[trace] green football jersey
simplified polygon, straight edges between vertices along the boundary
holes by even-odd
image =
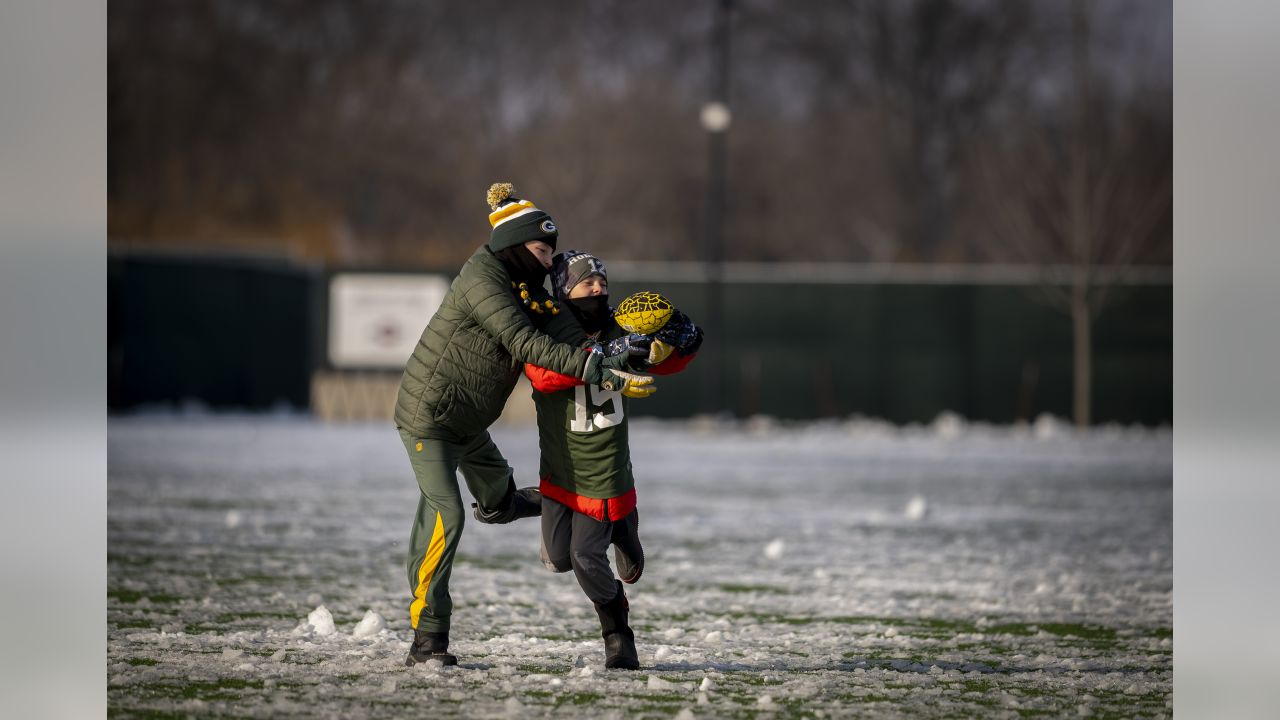
[[[537,413],[541,454],[540,475],[557,485],[581,496],[600,499],[622,496],[634,487],[629,451],[627,420],[628,400],[620,391],[605,390],[599,386],[578,385],[567,389],[549,393],[532,391]],[[625,331],[614,324],[602,333],[600,340],[605,342],[624,335]]]

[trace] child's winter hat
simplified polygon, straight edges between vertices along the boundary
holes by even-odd
[[[556,255],[552,261],[551,274],[554,291],[557,297],[562,300],[568,297],[573,287],[591,275],[596,274],[607,280],[607,273],[604,263],[596,257],[587,253],[576,250],[568,250],[563,253]]]
[[[489,216],[492,230],[488,247],[495,252],[533,240],[543,241],[555,249],[558,231],[551,217],[531,202],[513,196],[515,189],[511,183],[495,183],[488,190],[487,201],[492,210]]]

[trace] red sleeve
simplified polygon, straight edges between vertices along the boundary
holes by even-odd
[[[550,393],[585,384],[583,380],[570,375],[566,375],[528,363],[524,367],[525,374],[530,380],[535,390],[544,393]]]
[[[685,356],[680,356],[678,352],[673,352],[667,359],[657,365],[648,368],[645,372],[655,375],[669,375],[677,373],[681,371],[696,357],[696,353]]]

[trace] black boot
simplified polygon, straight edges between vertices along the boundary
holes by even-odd
[[[480,507],[476,502],[472,504],[474,509],[473,514],[477,521],[487,524],[505,524],[523,518],[541,516],[541,494],[538,488],[531,486],[516,490],[513,481],[509,487],[508,493],[497,507],[492,509]]]
[[[447,666],[457,665],[457,657],[447,652],[449,641],[447,632],[430,632],[415,630],[415,637],[406,660],[406,666],[412,666],[416,664],[436,660]]]
[[[606,654],[605,668],[639,670],[638,656],[632,631],[628,624],[629,604],[625,595],[622,584],[615,581],[617,588],[617,596],[607,604],[595,604],[595,608],[600,619]]]

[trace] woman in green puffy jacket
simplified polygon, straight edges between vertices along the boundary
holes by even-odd
[[[394,418],[419,485],[420,496],[409,543],[407,570],[413,597],[409,614],[415,634],[406,665],[433,660],[456,665],[456,657],[447,652],[452,604],[448,587],[452,564],[464,522],[464,510],[457,478],[459,469],[477,504],[475,517],[482,522],[503,523],[541,513],[541,498],[536,488],[516,489],[511,468],[486,431],[499,416],[525,363],[621,390],[652,381],[620,370],[631,355],[648,355],[647,340],[641,336],[619,338],[608,346],[560,344],[549,335],[585,337],[581,331],[567,333],[563,323],[576,323],[571,313],[561,312],[542,287],[559,232],[550,216],[529,201],[514,197],[510,183],[494,184],[489,191],[491,238],[463,266],[408,360],[397,395]]]

